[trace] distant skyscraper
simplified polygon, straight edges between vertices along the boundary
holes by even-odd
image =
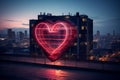
[[[8,37],[8,39],[12,39],[12,29],[8,29],[7,33]]]
[[[93,48],[93,20],[87,17],[89,16],[85,15],[80,15],[78,11],[75,16],[73,16],[69,14],[69,15],[53,16],[51,15],[53,14],[49,15],[45,15],[45,13],[42,15],[42,13],[40,13],[41,15],[38,15],[38,20],[30,20],[30,45],[31,54],[34,55],[34,53],[38,53],[42,54],[42,52],[43,54],[42,49],[39,48],[38,45],[34,39],[33,30],[36,25],[40,22],[48,20],[55,22],[56,21],[68,21],[75,25],[78,31],[77,38],[75,41],[74,45],[68,49],[65,53],[67,53],[68,55],[68,53],[72,55],[73,53],[73,55],[77,55],[78,58],[82,60],[86,60],[88,55],[89,55],[90,52]]]
[[[14,41],[15,39],[15,31],[12,31],[12,37]]]
[[[8,29],[7,33],[8,37],[8,40],[15,40],[15,31],[12,31],[12,29]]]
[[[19,39],[22,40],[24,39],[24,33],[20,31],[19,34]]]
[[[100,33],[99,29],[96,33],[96,36],[99,40],[100,38]]]
[[[26,38],[27,38],[27,34],[28,36],[27,31],[26,29],[24,33],[25,37]]]

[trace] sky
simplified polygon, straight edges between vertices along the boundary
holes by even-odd
[[[62,13],[66,14],[70,13],[69,12],[73,14],[73,15],[77,13],[75,12],[79,12],[80,14],[84,14],[88,15],[89,18],[93,19],[93,29],[95,34],[98,29],[101,33],[102,34],[111,33],[111,35],[114,29],[117,34],[120,34],[120,8],[119,10],[120,5],[120,1],[118,0],[0,0],[0,29],[9,28],[29,28],[29,20],[32,19],[37,19],[37,15],[41,12],[52,13],[54,15],[62,15]]]

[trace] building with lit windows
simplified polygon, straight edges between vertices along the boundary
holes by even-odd
[[[47,14],[43,13],[43,15],[41,12],[39,16],[38,14],[38,19],[36,20],[31,19],[29,24],[30,28],[30,46],[31,54],[34,55],[41,55],[42,57],[43,53],[42,49],[40,49],[38,45],[34,39],[33,30],[36,25],[40,22],[46,20],[50,20],[54,22],[55,21],[59,21],[57,20],[64,21],[68,21],[75,25],[76,28],[77,26],[77,39],[75,41],[74,45],[66,50],[65,53],[64,57],[65,56],[67,57],[68,55],[71,59],[72,58],[80,60],[87,60],[88,56],[90,52],[91,50],[92,52],[93,46],[93,20],[91,19],[86,15],[80,15],[78,11],[75,16],[74,14],[74,16],[69,14],[70,15],[61,15],[59,16],[53,15],[49,13]]]

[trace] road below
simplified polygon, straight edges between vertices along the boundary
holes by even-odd
[[[120,75],[117,73],[109,73],[105,72],[93,71],[81,70],[83,69],[79,70],[72,70],[66,69],[68,70],[64,69],[58,69],[43,67],[39,65],[31,64],[30,63],[28,64],[23,63],[9,62],[2,62],[1,60],[0,65],[0,80],[120,80]]]

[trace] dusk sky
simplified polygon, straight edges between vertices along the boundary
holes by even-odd
[[[89,16],[94,22],[93,26],[94,28],[94,32],[97,32],[95,31],[100,30],[101,34],[111,33],[112,35],[113,30],[120,34],[120,1],[118,0],[0,0],[0,29],[7,28],[29,28],[29,20],[32,19],[37,19],[37,15],[41,12],[52,13],[54,15],[61,15],[62,13],[67,14],[70,12],[71,13],[74,15],[76,12],[80,12],[80,14],[85,14]]]

